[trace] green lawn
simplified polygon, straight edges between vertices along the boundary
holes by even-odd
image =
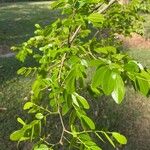
[[[105,126],[111,129],[119,130],[129,137],[129,143],[126,150],[149,150],[149,142],[150,136],[148,133],[150,130],[149,126],[145,126],[143,133],[144,135],[138,133],[138,129],[144,128],[144,122],[140,127],[136,126],[136,123],[144,121],[141,119],[149,116],[148,112],[149,112],[148,108],[149,104],[146,98],[143,97],[138,94],[136,94],[130,89],[124,103],[119,106],[112,101],[106,100],[101,100],[99,106],[94,107],[99,107],[100,111],[99,114],[99,118],[97,118],[97,122],[102,126]],[[24,111],[20,110],[22,106],[25,101],[24,97],[25,98],[30,90],[28,86],[31,86],[32,78],[25,78],[21,77],[16,74],[17,69],[23,65],[14,58],[0,58],[0,107],[6,107],[8,111],[0,112],[0,150],[16,150],[15,143],[11,142],[9,138],[10,133],[18,127],[16,119],[19,115],[25,116]],[[56,18],[60,16],[58,12],[51,11],[48,9],[50,2],[20,2],[18,3],[6,3],[0,5],[0,45],[6,45],[10,46],[22,42],[26,39],[33,35],[35,23],[40,23],[41,25],[45,25],[51,22]],[[143,64],[150,67],[150,50],[133,49],[128,52]],[[149,22],[145,24],[146,29],[150,28]],[[148,22],[150,19],[150,15],[146,15]],[[150,31],[147,29],[147,35],[149,35]],[[34,63],[29,61],[26,65]],[[144,110],[146,113],[142,114]],[[110,150],[112,149],[106,148]]]
[[[129,52],[129,54],[142,64],[142,65],[147,67],[150,68],[150,49],[145,49],[147,50],[143,49],[130,49]]]
[[[43,25],[47,24],[51,22],[56,18],[57,18],[59,14],[53,11],[51,11],[49,10],[50,4],[52,2],[19,2],[17,3],[8,3],[0,4],[0,45],[13,45],[21,42],[33,35],[34,29],[34,24],[37,23]]]
[[[32,80],[33,79],[20,77],[15,72],[23,65],[13,57],[11,58],[0,58],[0,108],[7,108],[7,111],[0,112],[0,150],[16,150],[16,143],[10,142],[9,137],[10,133],[15,130],[18,126],[16,120],[19,115],[23,116],[24,112],[21,109],[24,103],[24,99],[29,93]],[[6,46],[11,47],[9,46],[15,45],[24,41],[33,35],[35,29],[34,24],[38,23],[43,26],[47,24],[52,22],[54,19],[59,17],[59,13],[49,10],[50,4],[52,2],[18,2],[16,3],[8,3],[0,4],[0,48],[6,45]],[[33,64],[29,60],[28,63]],[[27,65],[29,64],[24,64]]]

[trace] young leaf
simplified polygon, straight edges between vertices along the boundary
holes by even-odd
[[[141,72],[136,74],[135,77],[136,75],[136,80],[138,85],[139,91],[146,96],[147,96],[148,92],[149,94],[150,86],[150,74],[147,72],[142,70]]]
[[[116,48],[111,46],[107,46],[105,47],[97,48],[94,50],[98,53],[101,53],[106,54],[111,53],[115,54],[116,52]]]
[[[10,135],[10,140],[15,141],[19,141],[24,135],[24,131],[22,130],[18,130],[14,132]]]
[[[116,78],[116,73],[112,71],[109,69],[105,72],[104,77],[102,83],[102,89],[106,95],[107,95],[111,94],[114,89],[115,82]]]
[[[96,71],[92,80],[92,85],[90,85],[94,88],[98,87],[98,86],[102,85],[102,82],[105,74],[108,69],[108,67],[107,66],[103,66],[99,68],[96,70]]]
[[[62,113],[63,115],[67,114],[70,109],[71,108],[69,108],[67,103],[64,103],[62,106]]]
[[[88,133],[82,133],[84,134],[79,134],[79,138],[83,141],[92,141],[92,140]]]
[[[125,94],[125,90],[124,83],[120,75],[118,74],[116,74],[116,77],[114,85],[114,91],[112,92],[112,96],[116,103],[119,104],[121,103],[123,99]]]
[[[18,122],[24,126],[25,125],[27,124],[22,120],[22,119],[18,117],[17,120]]]
[[[103,150],[101,148],[95,145],[93,146],[91,146],[90,149],[93,150]]]
[[[81,117],[86,123],[90,128],[90,129],[94,130],[95,129],[95,125],[93,121],[88,117],[84,115],[81,116]]]
[[[90,107],[87,101],[84,97],[81,96],[76,93],[75,94],[75,95],[80,102],[83,106],[85,109],[89,109]]]
[[[93,13],[88,16],[88,20],[92,22],[93,23],[100,23],[104,21],[104,16],[101,14],[97,13]]]
[[[42,113],[37,113],[35,116],[36,118],[40,120],[44,118],[42,117],[44,117]]]
[[[67,77],[66,84],[66,89],[68,93],[73,93],[75,90],[75,78],[73,74],[72,77],[71,75],[68,79]]]
[[[137,77],[137,82],[139,87],[139,91],[146,96],[147,96],[148,93],[150,89],[150,85],[146,79],[145,77],[145,79],[142,77]]]
[[[75,95],[73,94],[72,93],[72,98],[73,102],[76,106],[80,107]]]
[[[116,132],[112,132],[112,136],[121,144],[127,144],[127,140],[126,137]]]
[[[73,109],[69,117],[69,125],[71,126],[74,122],[77,116],[75,109],[74,111]]]
[[[17,72],[17,74],[22,75],[26,72],[26,67],[24,67],[20,68]]]
[[[36,150],[49,150],[48,146],[44,144],[39,145],[41,146],[37,146],[33,149]]]
[[[25,104],[23,108],[25,110],[32,108],[34,104],[32,102],[29,102],[25,103]]]

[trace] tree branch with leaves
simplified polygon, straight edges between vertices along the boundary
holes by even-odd
[[[142,65],[120,50],[120,44],[115,38],[115,33],[127,35],[138,30],[136,22],[141,23],[142,19],[138,14],[138,7],[136,10],[136,2],[139,4],[142,1],[130,2],[128,5],[120,5],[118,1],[112,0],[108,2],[105,0],[79,0],[59,0],[51,4],[53,9],[61,9],[63,17],[58,19],[51,24],[43,28],[40,25],[36,24],[35,36],[31,38],[20,46],[11,48],[14,50],[18,51],[17,58],[21,61],[25,61],[28,56],[32,57],[38,64],[33,67],[23,67],[18,70],[18,74],[27,76],[31,74],[35,74],[35,80],[32,86],[31,96],[29,97],[29,101],[25,104],[23,109],[27,111],[32,116],[32,120],[24,121],[20,118],[17,119],[20,124],[22,124],[22,128],[12,133],[10,137],[11,140],[19,142],[29,140],[35,143],[33,150],[49,150],[58,149],[61,147],[66,147],[67,149],[94,150],[101,150],[101,142],[104,143],[107,139],[114,148],[117,142],[123,145],[127,143],[127,139],[120,133],[101,130],[97,130],[98,127],[93,118],[88,115],[91,105],[88,100],[82,94],[83,89],[88,89],[91,95],[104,95],[111,96],[118,105],[123,101],[127,84],[132,84],[136,90],[147,96],[149,95],[150,87],[150,70],[142,66]],[[109,35],[106,37],[101,36],[103,31],[109,30]],[[59,137],[51,138],[50,133],[53,136],[57,133]],[[49,132],[45,132],[44,128],[48,127],[50,127]],[[89,69],[91,69],[93,74],[89,75]],[[54,131],[54,125],[58,129]],[[90,82],[86,82],[87,78]]]

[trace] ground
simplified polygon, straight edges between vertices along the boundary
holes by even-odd
[[[150,98],[146,98],[136,93],[130,86],[127,90],[126,98],[122,104],[118,106],[109,98],[105,98],[99,101],[99,105],[97,106],[99,111],[97,121],[100,127],[106,127],[112,130],[118,131],[126,135],[128,139],[128,144],[122,150],[149,150],[150,148]],[[21,115],[25,119],[25,113],[20,109],[26,100],[27,93],[31,90],[27,87],[31,85],[32,79],[28,78],[21,77],[16,74],[17,69],[23,65],[19,62],[13,57],[1,58],[0,56],[0,107],[8,108],[6,109],[8,110],[0,112],[0,150],[16,150],[16,143],[14,143],[9,140],[9,136],[11,132],[18,128],[18,123],[16,122],[16,118]],[[59,17],[59,13],[48,10],[49,2],[26,2],[22,3],[15,3],[1,4],[0,7],[0,55],[5,54],[10,52],[10,48],[11,46],[22,42],[28,38],[33,35],[34,29],[34,24],[37,23],[44,25]],[[150,40],[148,39],[150,34],[150,26],[149,22],[145,24],[146,33],[144,38],[136,34],[133,34],[133,37],[127,38],[121,37],[128,53],[140,62],[146,66],[150,67]],[[146,20],[150,21],[150,14],[145,15]],[[111,150],[111,148],[106,148],[103,150]],[[29,61],[28,61],[28,63],[33,63]],[[24,64],[25,66],[30,64]],[[90,97],[87,98],[91,99]]]

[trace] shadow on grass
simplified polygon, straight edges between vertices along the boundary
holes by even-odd
[[[60,17],[60,13],[49,9],[50,5],[51,2],[24,2],[20,3],[14,3],[2,4],[0,7],[0,44],[12,45],[20,43],[26,40],[31,36],[33,35],[35,28],[34,29],[34,24],[38,23],[39,24],[42,26],[44,26],[53,22],[55,19]]]
[[[14,57],[10,57],[8,58],[0,58],[0,84],[3,85],[1,84],[6,83],[10,81],[16,80],[18,80],[16,79],[20,77],[17,74],[17,70],[22,67],[24,66],[26,67],[30,66],[30,67],[39,65],[32,59],[30,58],[26,58],[28,59],[24,62],[26,63],[22,63],[19,61]]]
[[[1,111],[0,114],[0,149],[5,150],[16,150],[17,148],[16,146],[17,144],[9,140],[9,135],[18,128],[19,125],[16,120],[20,115],[24,120],[26,115],[24,111],[22,111],[22,106],[23,106],[25,102],[24,98],[28,96],[31,88],[32,78],[27,78],[21,77],[16,74],[16,72],[20,67],[24,65],[28,66],[30,63],[33,64],[35,64],[30,61],[29,62],[25,64],[21,64],[16,58],[12,57],[8,58],[0,58],[0,108],[4,108],[8,109],[5,111]]]

